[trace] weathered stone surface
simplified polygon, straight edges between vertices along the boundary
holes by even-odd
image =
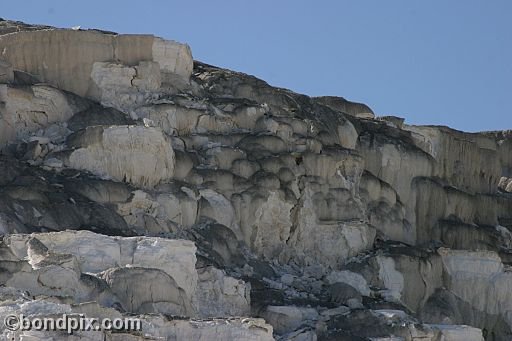
[[[338,111],[361,118],[365,118],[370,119],[375,117],[373,112],[367,105],[360,103],[350,102],[345,99],[340,97],[329,96],[315,97],[314,100],[319,102],[321,104],[327,106],[336,111]]]
[[[188,46],[149,35],[124,35],[108,34],[90,30],[91,31],[53,29],[45,30],[15,32],[0,36],[0,48],[3,52],[1,57],[6,61],[11,63],[13,68],[37,75],[43,81],[81,96],[86,96],[98,100],[102,98],[97,93],[92,79],[93,66],[95,62],[114,62],[118,61],[127,66],[132,66],[144,61],[152,61],[158,63],[161,72],[176,74],[188,80],[192,71],[192,56]]]
[[[483,341],[484,339],[482,335],[482,330],[468,326],[463,326],[441,325],[430,325],[431,328],[435,330],[440,332],[441,340],[452,341],[459,341],[468,340]]]
[[[151,91],[157,91],[161,86],[161,78],[160,67],[157,62],[141,61],[137,66],[128,66],[106,62],[94,62],[91,75],[93,83],[98,92],[97,99],[101,104],[107,107],[111,107],[128,112],[132,109],[145,103],[148,95]]]
[[[119,126],[107,127],[95,126],[73,134],[68,140],[68,145],[74,149],[65,160],[65,164],[73,168],[87,170],[99,176],[127,182],[143,187],[151,187],[162,181],[167,181],[171,179],[174,173],[175,158],[173,150],[165,136],[158,129],[138,126]]]
[[[160,339],[181,341],[192,340],[241,340],[264,341],[275,340],[272,336],[272,327],[262,319],[252,318],[241,318],[193,319],[189,320],[179,319],[174,319],[160,315],[139,315],[141,331],[74,331],[71,335],[66,332],[46,331],[20,331],[12,332],[4,329],[0,335],[1,340],[19,339],[28,340],[95,340],[142,341]],[[102,308],[93,304],[83,304],[79,305],[59,304],[44,300],[30,301],[22,298],[10,306],[0,306],[0,318],[4,319],[9,314],[23,314],[28,318],[57,318],[65,314],[82,314],[86,317],[116,319],[134,319],[134,316],[120,314],[116,309]]]
[[[188,315],[192,313],[192,308],[184,290],[179,287],[174,279],[164,272],[157,269],[147,269],[136,267],[121,268],[107,270],[100,275],[110,287],[113,293],[119,298],[121,305],[124,310],[140,314],[155,312],[170,315]]]
[[[302,308],[290,306],[268,306],[263,316],[273,327],[275,332],[279,334],[284,334],[296,330],[304,323],[308,321],[313,321],[319,318],[316,310],[312,308]]]
[[[481,311],[494,315],[502,315],[509,327],[512,327],[512,321],[509,314],[511,302],[509,295],[511,273],[504,271],[504,267],[497,253],[480,251],[471,252],[456,250],[440,250],[441,255],[444,267],[448,277],[447,280],[448,288],[457,296],[477,310]]]
[[[14,75],[13,71],[12,66],[11,64],[5,61],[0,59],[0,83],[10,83],[14,81]]]
[[[359,274],[346,270],[342,271],[334,271],[330,273],[327,277],[329,284],[342,283],[349,285],[357,290],[361,295],[370,296],[370,289],[367,282],[364,277]]]
[[[511,193],[512,191],[512,178],[502,177],[501,177],[498,185],[499,189],[500,189],[505,192]]]
[[[43,129],[56,122],[63,122],[71,118],[75,113],[86,108],[84,104],[76,101],[73,96],[71,96],[58,89],[45,85],[36,85],[28,88],[24,87],[16,87],[4,84],[0,84],[0,129],[0,148],[4,146],[7,142],[28,138],[31,134]]]
[[[241,280],[236,279],[228,276],[220,270],[213,267],[209,267],[205,269],[198,269],[198,275],[199,279],[197,291],[199,309],[201,316],[216,316],[220,317],[229,316],[246,316],[250,314],[250,285]]]
[[[495,193],[497,189],[497,185],[501,175],[500,159],[497,156],[497,145],[496,140],[482,135],[463,133],[447,128],[420,127],[414,126],[406,126],[406,129],[412,132],[412,136],[417,146],[426,152],[434,158],[436,162],[433,176],[437,176],[448,181],[453,186],[471,193],[475,192],[480,193]]]
[[[147,35],[118,35],[112,32],[57,29],[0,20],[0,234],[0,319],[10,312],[40,315],[73,312],[99,317],[135,316],[143,320],[142,332],[77,332],[72,336],[32,331],[12,335],[1,329],[3,339],[149,340],[153,339],[186,340],[309,340],[484,340],[503,341],[512,339],[510,268],[512,261],[512,133],[506,132],[465,133],[438,126],[408,126],[400,116],[377,116],[368,106],[336,97],[310,97],[272,86],[252,76],[193,61],[188,46]]]

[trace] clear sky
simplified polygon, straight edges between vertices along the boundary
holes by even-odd
[[[165,38],[189,43],[195,59],[257,76],[276,86],[284,87],[309,95],[334,95],[366,103],[379,115],[393,115],[405,117],[407,123],[447,125],[457,129],[471,131],[512,129],[512,0],[362,0],[304,1],[300,0],[158,1],[71,1],[17,1],[1,1],[0,17],[63,27],[99,28],[124,33],[151,33]]]

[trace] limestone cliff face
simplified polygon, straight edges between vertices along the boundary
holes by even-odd
[[[254,77],[194,61],[187,45],[147,35],[124,35],[94,30],[70,30],[0,20],[0,234],[0,318],[12,312],[49,315],[64,311],[113,317],[135,314],[144,321],[142,334],[81,332],[82,339],[264,340],[511,340],[512,332],[509,267],[512,260],[512,137],[510,132],[463,133],[446,127],[408,125],[395,116],[377,117],[368,106],[338,97],[310,97],[274,87]],[[0,338],[22,337],[52,338],[51,332],[2,332]]]

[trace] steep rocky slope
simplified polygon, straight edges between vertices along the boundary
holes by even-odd
[[[466,133],[445,127],[408,125],[395,116],[376,117],[368,106],[336,97],[312,98],[274,87],[255,77],[193,61],[189,46],[148,35],[123,35],[95,30],[69,30],[2,20],[0,26],[0,234],[0,319],[14,312],[36,317],[78,312],[94,317],[139,316],[143,322],[142,332],[77,332],[72,335],[32,331],[11,332],[3,327],[0,339],[117,340],[411,340],[512,340],[512,232],[512,135],[508,132]]]

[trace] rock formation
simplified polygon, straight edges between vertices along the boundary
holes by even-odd
[[[512,135],[508,132],[465,133],[445,127],[407,125],[402,118],[391,116],[376,117],[370,107],[338,97],[309,97],[271,86],[255,77],[194,61],[189,46],[148,35],[125,35],[95,30],[69,30],[0,20],[0,311],[0,320],[12,313],[35,317],[71,313],[113,318],[136,315],[142,322],[141,332],[82,331],[70,335],[48,331],[10,331],[2,326],[0,339],[81,340],[346,340],[502,341],[512,339],[512,230]]]

